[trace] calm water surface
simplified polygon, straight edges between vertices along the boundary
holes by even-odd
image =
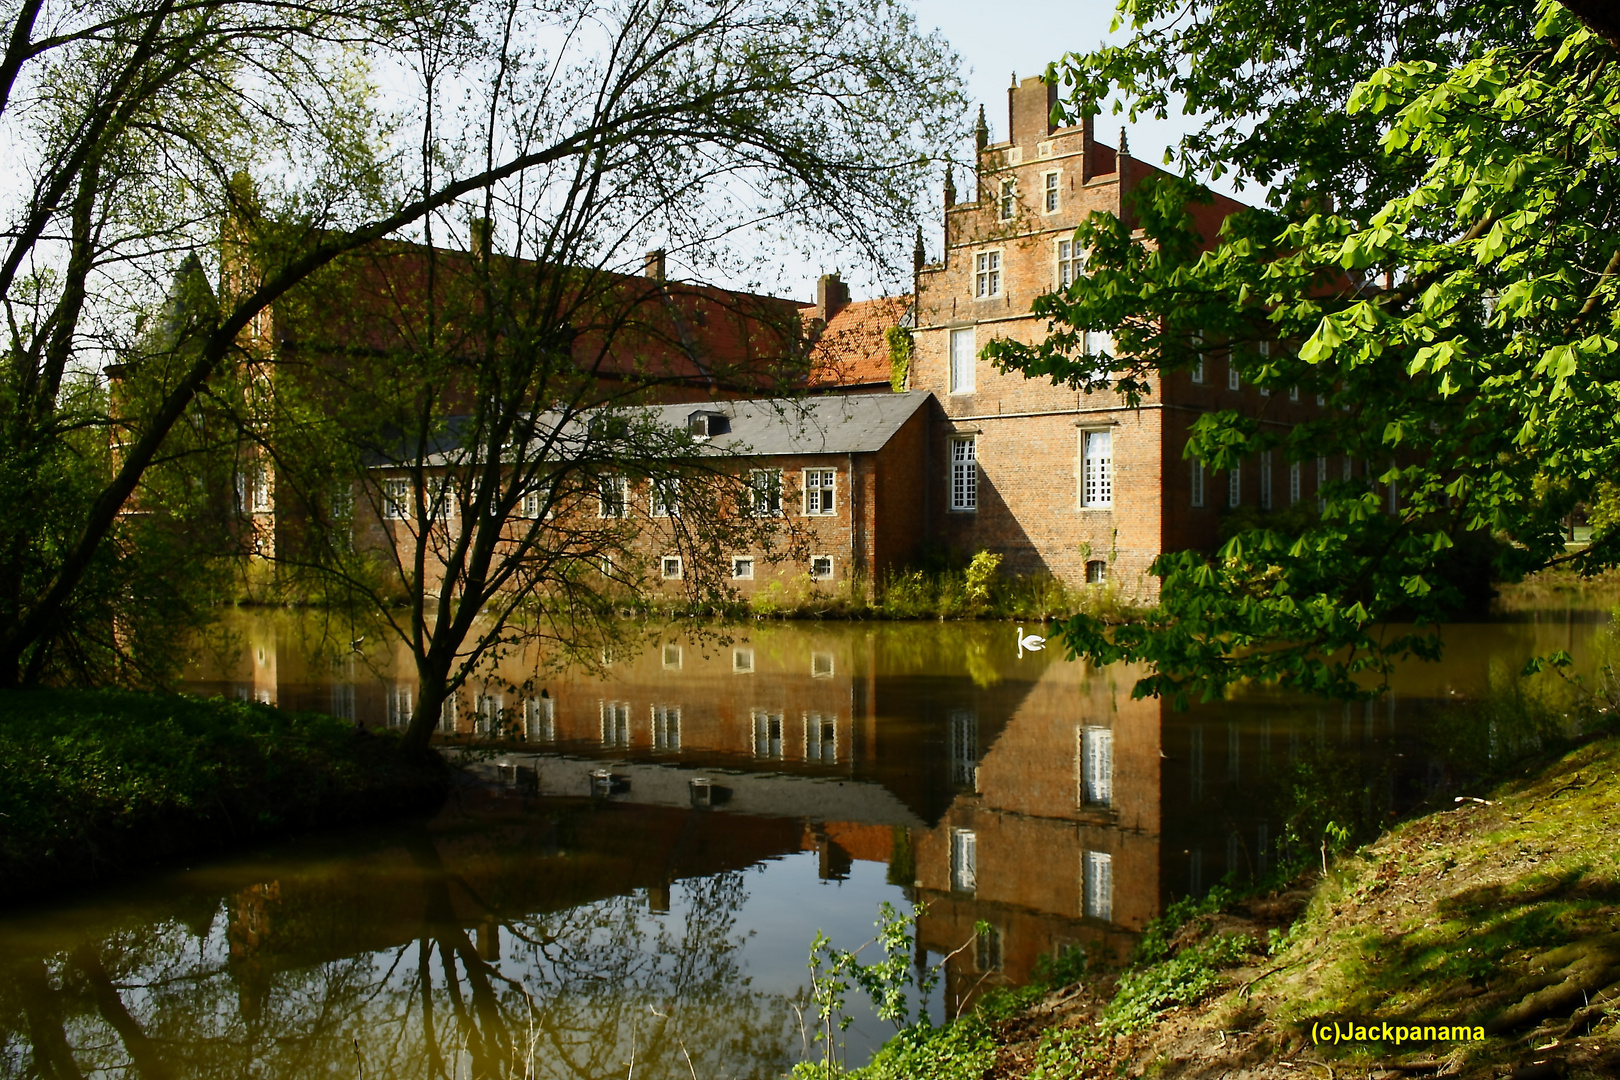
[[[716,635],[666,631],[596,672],[544,673],[515,659],[460,695],[440,723],[446,735],[513,734],[473,770],[480,776],[431,820],[278,845],[0,918],[0,1077],[617,1077],[776,1077],[806,1055],[807,946],[818,929],[849,947],[869,939],[878,903],[927,904],[917,932],[929,964],[969,942],[980,919],[992,928],[950,959],[930,1010],[939,1019],[988,987],[1027,980],[1039,956],[1072,944],[1119,957],[1163,905],[1233,874],[1246,879],[1319,834],[1325,817],[1371,826],[1450,789],[1465,790],[1487,759],[1518,752],[1533,735],[1458,714],[1446,704],[1480,692],[1535,655],[1565,648],[1590,669],[1607,623],[1592,613],[1560,612],[1447,630],[1447,660],[1401,670],[1387,699],[1344,707],[1250,691],[1182,713],[1128,696],[1136,672],[1066,662],[1053,650],[1019,656],[1011,625],[768,625]],[[416,686],[400,655],[324,633],[318,618],[243,615],[196,660],[191,689],[335,713],[372,727],[408,716]],[[890,1030],[860,1008],[847,1038],[850,1062],[862,1062]]]

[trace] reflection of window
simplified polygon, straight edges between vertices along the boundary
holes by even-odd
[[[976,835],[972,830],[956,829],[951,832],[951,884],[954,891],[972,891],[976,889]]]
[[[272,508],[272,483],[269,468],[263,464],[257,464],[253,470],[251,480],[251,508],[253,512],[269,512]]]
[[[1203,730],[1201,726],[1196,726],[1191,730],[1188,762],[1189,768],[1188,793],[1190,801],[1194,803],[1201,801],[1203,790],[1203,768],[1204,746]]]
[[[804,513],[808,515],[831,515],[835,513],[835,493],[836,471],[832,469],[806,469],[803,474],[804,484]]]
[[[343,683],[330,686],[330,715],[336,718],[353,722],[355,718],[356,706],[356,689],[353,684]]]
[[[1108,807],[1111,803],[1112,777],[1112,730],[1106,727],[1091,726],[1081,729],[1081,803]]]
[[[772,712],[756,710],[752,712],[754,736],[754,753],[757,758],[762,758],[779,760],[783,757],[783,714],[779,712]]]
[[[554,719],[554,701],[549,698],[535,698],[531,697],[524,702],[525,737],[530,741],[545,742],[555,741]]]
[[[733,669],[735,673],[752,673],[754,669],[754,650],[750,647],[742,647],[733,649]]]
[[[653,745],[655,750],[679,750],[681,746],[681,737],[680,724],[681,712],[679,706],[653,705],[652,711]]]
[[[837,762],[837,720],[835,714],[807,713],[804,717],[805,739],[805,760],[832,763]]]
[[[812,557],[810,565],[810,577],[814,580],[830,580],[833,576],[833,557],[824,555]]]
[[[1194,848],[1188,854],[1188,894],[1195,897],[1202,895],[1202,853],[1200,849]]]
[[[1087,850],[1083,857],[1083,872],[1084,915],[1111,921],[1112,909],[1112,879],[1111,854]]]
[[[951,439],[951,476],[950,509],[957,511],[972,511],[977,509],[977,484],[976,439],[970,438]]]
[[[1234,723],[1227,723],[1227,740],[1228,744],[1227,757],[1227,773],[1228,779],[1236,781],[1240,778],[1240,749],[1241,745],[1240,732],[1238,725]]]
[[[390,728],[402,729],[408,726],[413,710],[413,693],[411,687],[405,684],[395,683],[387,689],[385,702],[387,723]]]
[[[677,644],[664,644],[662,654],[662,667],[667,670],[680,670],[683,665],[683,651],[681,646]]]
[[[750,580],[754,579],[755,560],[748,556],[735,556],[732,560],[732,579],[737,580]]]
[[[949,719],[949,755],[951,780],[953,784],[976,788],[976,778],[978,759],[978,724],[976,711],[971,709],[957,709],[951,711]]]
[[[1003,969],[1002,948],[1002,931],[998,927],[988,925],[977,935],[975,952],[976,960],[976,969],[981,972],[999,972]]]
[[[628,702],[613,702],[603,701],[601,705],[601,742],[604,747],[628,747],[630,742],[630,706]]]
[[[835,663],[834,654],[829,652],[813,652],[811,659],[811,673],[813,678],[829,678],[834,675]]]

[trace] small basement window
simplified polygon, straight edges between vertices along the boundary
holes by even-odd
[[[1099,560],[1090,560],[1085,563],[1085,578],[1087,584],[1104,584],[1107,577],[1107,565],[1105,561]]]
[[[810,575],[813,580],[823,581],[833,579],[833,558],[829,556],[816,556],[811,559],[810,570]]]
[[[683,576],[683,561],[681,556],[663,556],[661,560],[661,575],[664,580],[681,580]]]

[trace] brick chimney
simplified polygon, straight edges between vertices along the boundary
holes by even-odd
[[[666,249],[654,249],[645,253],[643,272],[644,276],[661,282],[666,279]]]
[[[849,304],[850,296],[847,284],[842,282],[840,274],[836,273],[824,274],[818,279],[815,309],[815,317],[825,323],[830,321],[832,317]]]
[[[1016,82],[1008,90],[1009,138],[1012,145],[1022,148],[1026,162],[1035,158],[1037,143],[1048,139],[1055,129],[1051,121],[1051,110],[1058,100],[1058,88],[1056,84],[1047,84],[1039,75]]]

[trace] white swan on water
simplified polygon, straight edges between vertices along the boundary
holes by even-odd
[[[1046,638],[1036,635],[1025,635],[1023,626],[1019,626],[1016,631],[1019,659],[1025,651],[1033,652],[1042,650],[1046,642]]]

